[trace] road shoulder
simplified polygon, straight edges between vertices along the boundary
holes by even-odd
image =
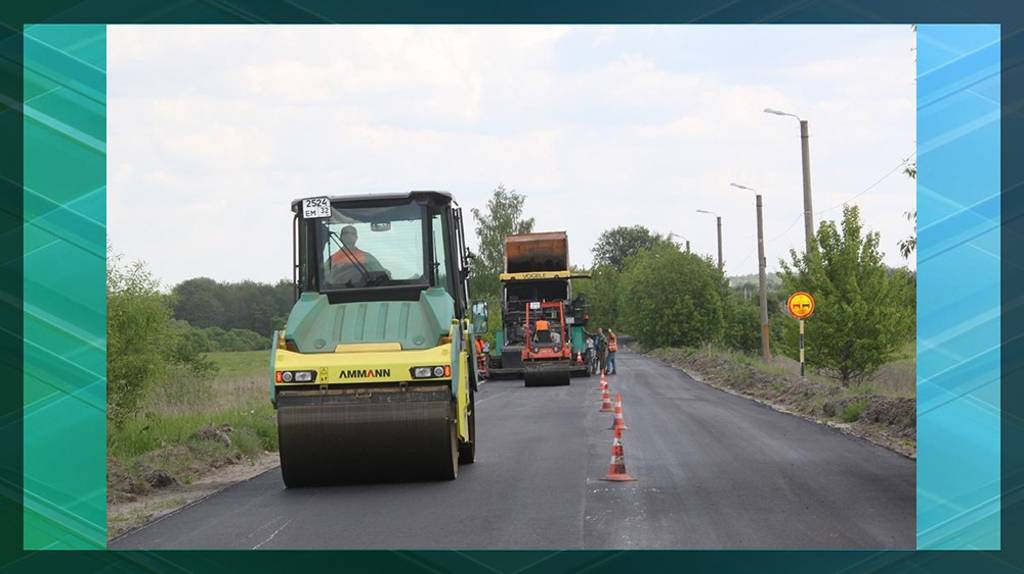
[[[116,498],[108,501],[107,510],[107,522],[108,542],[214,494],[228,487],[259,475],[273,468],[279,464],[278,452],[265,452],[252,459],[248,459],[214,469],[188,484],[173,484],[163,488],[154,489],[147,494]]]

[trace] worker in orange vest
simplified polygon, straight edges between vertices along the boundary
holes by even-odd
[[[358,236],[357,229],[351,225],[346,225],[341,229],[340,236],[342,246],[330,256],[330,264],[331,268],[328,282],[335,284],[357,283],[357,285],[346,285],[349,286],[356,286],[364,280],[365,272],[383,271],[383,267],[374,256],[356,247]]]
[[[608,346],[607,363],[605,368],[606,374],[616,374],[615,356],[617,351],[617,336],[610,328],[608,331]]]
[[[534,325],[533,336],[533,340],[536,341],[539,339],[544,340],[548,340],[539,337],[540,333],[547,332],[547,334],[543,337],[550,337],[550,333],[549,330],[550,328],[548,320],[541,316],[536,320]]]
[[[487,352],[486,345],[483,339],[479,337],[474,339],[477,352],[477,371],[481,379],[487,378]]]

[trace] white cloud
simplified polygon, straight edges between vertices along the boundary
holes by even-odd
[[[808,53],[795,65],[779,66],[808,35],[820,34],[820,28],[694,28],[690,27],[406,26],[111,26],[109,33],[108,225],[115,248],[146,260],[170,284],[200,274],[222,279],[273,280],[290,274],[290,199],[306,195],[436,188],[452,191],[465,208],[481,207],[498,182],[526,194],[528,214],[536,217],[539,229],[568,229],[574,263],[589,264],[589,247],[603,229],[633,223],[689,237],[695,251],[714,253],[714,220],[695,213],[698,207],[723,213],[727,270],[736,274],[756,271],[753,249],[753,199],[727,186],[734,180],[764,191],[767,237],[780,235],[802,211],[797,122],[761,113],[767,105],[800,113],[810,120],[815,207],[822,209],[858,193],[899,162],[914,146],[913,54],[907,51],[909,31],[882,27],[865,43],[865,26],[832,29],[820,55]],[[881,231],[886,246],[911,231],[901,212],[914,208],[914,183],[898,173],[859,200],[869,227]],[[770,265],[803,240],[800,223],[767,249]],[[755,35],[743,61],[718,56]],[[678,42],[688,60],[663,46]],[[700,43],[700,54],[687,53],[685,43]],[[891,265],[903,262],[887,248]]]

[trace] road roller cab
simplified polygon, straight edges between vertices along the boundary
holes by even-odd
[[[449,194],[441,192],[413,192],[397,194],[308,198],[293,201],[293,272],[296,300],[283,331],[274,332],[270,371],[271,398],[277,409],[282,475],[287,486],[344,482],[456,478],[459,464],[472,463],[475,457],[474,392],[477,384],[476,351],[473,342],[474,309],[486,316],[486,308],[468,305],[468,252],[465,247],[461,212]]]

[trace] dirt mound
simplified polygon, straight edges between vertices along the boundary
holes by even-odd
[[[227,446],[231,446],[231,440],[229,436],[233,429],[229,424],[223,424],[219,426],[209,425],[192,434],[192,438],[198,440],[211,440],[219,442]]]
[[[871,401],[862,413],[861,420],[874,423],[885,424],[895,428],[903,435],[909,437],[914,435],[916,431],[916,402],[913,398],[873,396]]]
[[[150,487],[147,482],[129,472],[119,463],[115,459],[107,458],[107,497],[109,502],[121,502],[134,500],[137,495],[144,495],[150,492]]]

